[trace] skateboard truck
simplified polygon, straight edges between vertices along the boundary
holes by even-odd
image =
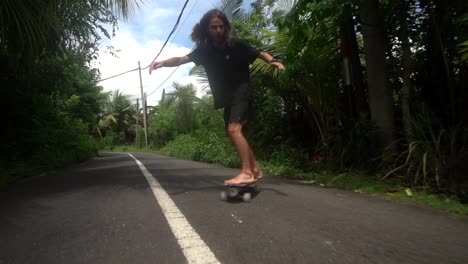
[[[237,185],[226,185],[224,186],[228,189],[221,191],[220,196],[221,200],[226,201],[231,200],[229,199],[239,198],[239,197],[245,202],[250,202],[253,194],[258,192],[259,191],[258,186],[254,183],[255,184]]]

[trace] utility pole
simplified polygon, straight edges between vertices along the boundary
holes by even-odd
[[[146,102],[144,95],[142,81],[141,70],[140,61],[138,61],[138,65],[140,81],[141,96],[142,100],[143,107],[143,111],[145,134],[145,145],[147,148],[148,144],[148,135],[147,131],[146,106]]]
[[[145,135],[149,135],[148,130],[147,112],[147,95],[145,91],[144,96],[144,112],[145,128]],[[146,136],[146,147],[148,144],[148,139]]]
[[[140,133],[138,123],[140,113],[139,108],[139,98],[137,98],[136,109],[137,110],[136,113],[136,125],[135,130],[136,134],[135,143],[138,148],[139,145],[139,131]]]

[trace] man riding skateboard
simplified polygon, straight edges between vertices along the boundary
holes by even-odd
[[[241,173],[231,179],[225,181],[225,185],[246,185],[254,183],[263,176],[254,154],[243,133],[242,129],[246,124],[248,115],[251,91],[249,65],[259,58],[272,66],[281,70],[285,69],[283,65],[266,52],[258,50],[246,43],[233,37],[230,22],[222,11],[214,9],[204,14],[199,23],[195,25],[191,34],[191,39],[196,43],[196,47],[190,54],[180,57],[174,57],[166,60],[153,62],[149,66],[149,73],[161,67],[173,67],[191,62],[204,66],[213,95],[215,109],[224,108],[224,116],[227,132],[238,153],[242,163]]]

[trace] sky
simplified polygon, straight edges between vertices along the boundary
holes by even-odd
[[[139,60],[142,69],[149,65],[159,52],[176,22],[185,0],[146,0],[146,4],[132,17],[126,21],[119,19],[119,25],[115,35],[112,39],[103,38],[100,48],[98,59],[93,62],[93,66],[99,69],[102,79],[106,78],[137,68]],[[190,34],[194,26],[206,12],[219,4],[220,0],[190,0],[187,5],[178,27],[157,60],[163,60],[171,57],[187,55],[195,45],[190,39]],[[188,75],[190,69],[194,67],[194,63],[189,63],[176,68],[167,67],[156,70],[150,75],[147,69],[141,71],[143,90],[148,94],[148,105],[157,105],[165,88],[166,93],[171,92],[173,83],[177,82],[184,85],[192,83],[198,88],[198,96],[203,95],[202,85],[198,84],[195,77]],[[98,83],[104,87],[104,91],[113,91],[118,90],[129,96],[132,102],[136,102],[136,98],[140,98],[141,94],[139,74],[138,70]],[[117,52],[115,57],[108,52],[107,46],[112,46]],[[244,9],[249,10],[251,1],[244,1]]]

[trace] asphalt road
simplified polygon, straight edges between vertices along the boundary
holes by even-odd
[[[292,181],[268,177],[260,183],[260,191],[250,203],[220,201],[223,180],[236,174],[238,170],[224,168],[219,166],[142,153],[131,153],[144,165],[154,182],[149,182],[135,160],[126,153],[104,153],[100,157],[70,168],[20,181],[0,191],[0,264],[13,263],[183,263],[189,262],[252,263],[468,263],[468,220],[437,210],[378,198],[363,194],[302,184]]]

